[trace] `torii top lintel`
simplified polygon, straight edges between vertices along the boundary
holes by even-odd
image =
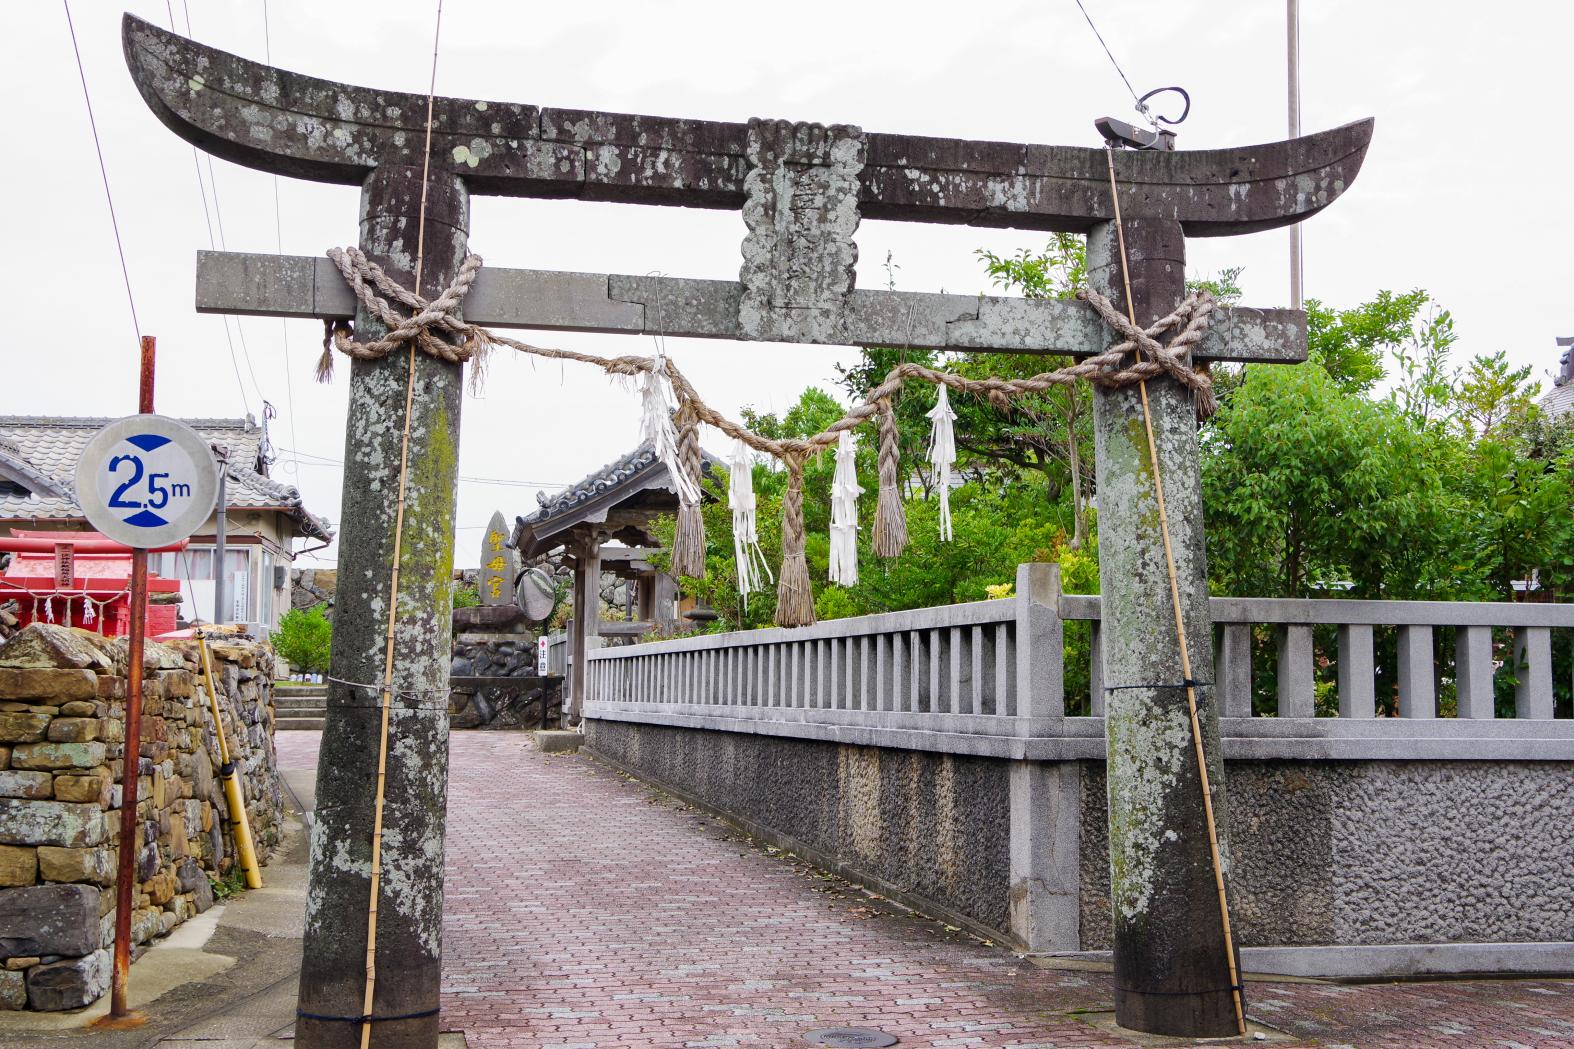
[[[424,96],[357,87],[280,70],[196,43],[127,14],[123,22],[124,50],[134,81],[152,110],[175,133],[212,154],[259,170],[317,181],[358,185],[380,164],[419,164],[428,103]],[[595,112],[438,97],[433,108],[432,161],[462,177],[472,193],[741,209],[746,199],[748,124]],[[858,212],[866,218],[1076,232],[1113,218],[1104,149],[958,140],[868,132],[857,192]],[[1374,126],[1370,118],[1294,140],[1217,150],[1121,153],[1116,157],[1126,217],[1177,220],[1188,236],[1225,236],[1275,228],[1303,220],[1327,206],[1349,186],[1361,166]]]

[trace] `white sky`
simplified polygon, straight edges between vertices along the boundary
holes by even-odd
[[[1501,349],[1543,378],[1556,361],[1553,337],[1574,332],[1568,298],[1574,144],[1565,113],[1572,14],[1569,4],[1307,0],[1302,11],[1303,129],[1309,133],[1373,114],[1377,132],[1363,172],[1346,196],[1305,226],[1308,295],[1350,306],[1385,288],[1425,287],[1456,316],[1462,356]],[[1000,0],[984,5],[802,1],[779,4],[610,0],[574,5],[446,0],[437,88],[442,95],[733,121],[759,116],[862,124],[865,130],[1094,146],[1093,117],[1131,118],[1131,100],[1071,0]],[[159,411],[176,416],[235,416],[274,403],[275,477],[301,485],[310,508],[337,521],[342,452],[348,368],[328,387],[312,382],[320,324],[246,318],[238,335],[239,386],[221,320],[192,311],[194,252],[209,242],[191,148],[156,121],[133,89],[120,52],[118,3],[72,2],[143,331],[159,336]],[[14,109],[6,145],[0,281],[12,294],[0,413],[123,415],[135,409],[136,349],[63,10],[58,3],[10,4],[0,88]],[[534,509],[537,485],[571,483],[636,443],[634,399],[589,370],[538,366],[498,357],[480,398],[465,397],[457,564],[474,566],[482,527],[495,508],[509,518]],[[1180,130],[1182,149],[1282,139],[1286,124],[1284,5],[1280,2],[1084,0],[1138,91],[1178,82],[1193,93],[1193,115]],[[474,197],[471,247],[494,265],[735,279],[744,227],[737,213]],[[270,0],[273,63],[349,84],[426,92],[434,2]],[[785,409],[808,383],[827,384],[855,350],[669,340],[669,351],[718,408]],[[1042,245],[1042,234],[865,221],[859,233],[862,286],[884,285],[886,251],[895,251],[899,289],[972,293],[988,286],[971,252]],[[355,242],[357,189],[278,179],[283,251],[303,255]],[[1189,242],[1194,273],[1242,264],[1246,304],[1288,305],[1287,232]],[[274,179],[213,160],[225,241],[230,250],[275,251]],[[263,0],[189,0],[195,38],[259,61],[265,58]],[[649,342],[614,336],[542,335],[593,353],[643,352]],[[167,27],[164,1],[133,0],[131,11]]]

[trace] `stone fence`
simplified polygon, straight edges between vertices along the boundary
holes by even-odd
[[[0,962],[0,1009],[64,1010],[86,1006],[108,990],[123,766],[126,643],[80,630],[36,623],[0,646]],[[210,708],[202,688],[195,641],[146,646],[138,811],[136,910],[131,924],[138,950],[215,902],[210,878],[230,872],[235,855]],[[249,818],[260,859],[268,855],[282,832],[283,805],[273,740],[272,653],[265,645],[237,640],[208,645],[231,757],[242,774]]]
[[[739,632],[593,651],[588,658],[587,742],[593,753],[918,909],[1036,952],[1079,953],[1108,949],[1110,930],[1098,598],[1060,594],[1056,565],[1028,565],[1019,570],[1016,598],[834,621],[803,629]],[[1335,976],[1477,971],[1574,971],[1574,722],[1567,713],[1568,671],[1574,605],[1214,599],[1217,674],[1228,793],[1233,906],[1248,970]],[[1068,678],[1088,687],[1068,704]]]

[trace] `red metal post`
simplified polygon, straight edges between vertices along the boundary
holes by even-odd
[[[115,940],[113,962],[111,1016],[128,1017],[127,990],[131,950],[132,916],[136,883],[138,782],[140,767],[141,709],[147,597],[147,549],[132,549],[126,709],[124,727],[121,815],[117,859]],[[155,339],[149,335],[141,338],[139,413],[151,414],[154,409]]]

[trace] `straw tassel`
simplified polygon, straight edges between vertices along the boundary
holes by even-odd
[[[877,508],[873,534],[873,548],[876,555],[887,558],[895,558],[901,554],[907,543],[905,512],[900,491],[898,431],[896,420],[890,399],[884,398],[879,401],[879,435],[878,466],[879,484]]]
[[[677,520],[672,557],[672,570],[675,575],[702,578],[706,575],[706,535],[699,497],[699,479],[701,467],[701,451],[698,439],[698,423],[692,405],[686,401],[677,411],[677,462],[689,490],[696,498],[685,498],[680,484],[680,506]]]
[[[750,593],[763,589],[762,579],[770,582],[774,580],[759,544],[757,528],[756,501],[752,478],[753,459],[749,446],[741,440],[736,440],[729,458],[729,480],[728,493],[737,570],[737,586],[744,610]]]
[[[858,485],[856,471],[856,452],[853,435],[849,430],[843,430],[838,437],[832,492],[832,517],[830,529],[829,581],[845,586],[853,586],[858,582],[857,539],[857,498],[864,490]]]
[[[641,398],[641,432],[643,441],[651,445],[656,455],[667,468],[682,503],[698,503],[700,496],[696,485],[683,470],[679,462],[677,434],[673,419],[674,399],[664,357],[659,352],[639,374],[638,387]]]
[[[803,459],[801,451],[783,456],[790,477],[783,501],[782,547],[783,561],[778,583],[778,595],[775,624],[782,627],[813,626],[815,619],[812,589],[804,550],[805,534],[802,507],[803,485]]]
[[[930,460],[935,469],[940,502],[939,507],[939,537],[941,541],[950,541],[953,537],[950,501],[951,468],[956,458],[954,434],[954,422],[956,415],[949,404],[947,386],[937,385],[938,394],[935,405],[926,415],[932,421],[930,453]]]

